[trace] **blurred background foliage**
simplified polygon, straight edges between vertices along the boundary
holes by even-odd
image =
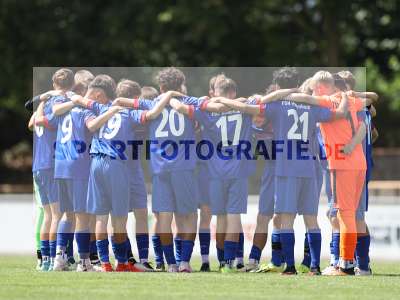
[[[90,1],[33,0],[29,1],[0,0],[0,54],[1,62],[0,85],[0,154],[2,158],[1,167],[10,170],[7,160],[11,149],[17,149],[18,153],[25,153],[31,142],[31,135],[25,127],[30,115],[23,109],[23,103],[32,96],[32,68],[36,66],[106,66],[120,67],[133,66],[280,66],[286,65],[322,67],[337,66],[367,66],[367,89],[380,93],[381,101],[377,107],[378,115],[375,122],[380,132],[378,147],[400,147],[400,135],[397,128],[400,117],[400,19],[400,1],[392,0],[363,1],[281,0],[268,0],[226,1],[218,0],[186,1],[182,0]],[[0,181],[9,180],[5,172],[1,172]]]

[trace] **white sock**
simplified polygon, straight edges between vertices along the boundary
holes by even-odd
[[[243,257],[238,257],[240,258],[236,258],[236,264],[243,264],[244,262],[244,261]]]
[[[187,262],[181,261],[179,267],[181,269],[189,269],[189,262]]]
[[[254,259],[249,259],[249,264],[257,264],[258,266],[258,261]]]
[[[202,261],[202,263],[209,263],[209,255],[201,255]]]

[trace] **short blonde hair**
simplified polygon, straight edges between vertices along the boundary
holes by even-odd
[[[234,80],[225,76],[226,75],[218,75],[215,82],[214,87],[214,92],[217,92],[221,95],[227,95],[227,93],[232,92],[236,93],[237,91],[237,86]]]
[[[117,97],[136,98],[140,97],[141,93],[141,89],[140,85],[136,82],[131,80],[125,79],[121,79],[118,83],[117,85],[116,92]]]
[[[77,71],[74,76],[74,84],[73,91],[78,94],[83,95],[85,94],[87,90],[89,85],[94,78],[94,76],[90,71],[82,69],[82,70]]]
[[[356,82],[355,76],[349,71],[347,70],[343,70],[337,73],[345,82],[352,91],[355,88]]]
[[[300,89],[301,92],[307,94],[311,95],[313,91],[311,87],[312,80],[311,76],[310,78],[306,79],[302,84],[299,89]]]
[[[334,86],[334,79],[331,73],[327,71],[322,70],[317,72],[316,72],[311,79],[310,84],[310,88],[314,90],[316,85],[316,84],[321,83],[328,85]]]
[[[83,83],[88,85],[94,78],[95,77],[90,71],[83,69],[81,69],[76,72],[74,76],[74,80],[75,84],[78,84]]]
[[[158,97],[159,93],[158,93],[157,89],[151,86],[143,86],[141,89],[141,93],[140,98],[143,99],[153,100]]]

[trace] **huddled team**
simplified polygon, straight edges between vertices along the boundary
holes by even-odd
[[[265,95],[254,95],[248,98],[237,98],[237,84],[223,73],[210,78],[209,95],[202,97],[187,96],[185,77],[181,70],[172,67],[160,70],[156,78],[159,90],[152,87],[142,87],[134,81],[123,79],[117,84],[109,75],[92,75],[88,70],[73,71],[63,68],[55,72],[52,79],[54,89],[37,96],[27,102],[26,107],[34,110],[28,126],[34,132],[33,175],[36,197],[41,208],[37,235],[38,269],[45,271],[62,271],[71,269],[75,264],[73,245],[75,239],[79,256],[77,271],[102,271],[143,272],[147,271],[192,272],[190,262],[197,233],[199,237],[202,260],[201,271],[210,271],[209,257],[211,215],[217,216],[216,245],[220,272],[280,272],[286,275],[297,274],[294,256],[294,222],[296,215],[303,215],[306,232],[304,243],[304,258],[300,266],[302,272],[314,275],[370,275],[369,252],[370,238],[365,219],[368,202],[368,186],[372,165],[372,143],[378,134],[370,119],[377,113],[372,105],[379,98],[374,92],[354,92],[356,80],[349,70],[333,74],[320,70],[299,87],[300,76],[296,68],[286,67],[274,72],[273,81]],[[266,160],[261,182],[257,222],[248,263],[244,264],[243,253],[244,238],[240,215],[247,212],[248,178],[254,174],[257,158]],[[321,233],[317,219],[320,194],[323,184],[329,200],[328,216],[332,226],[331,263],[324,271],[320,270]],[[152,181],[152,212],[155,220],[152,237],[156,266],[149,264],[149,236],[146,186],[141,161],[143,151],[150,162]],[[127,231],[127,217],[131,211],[135,217],[135,230],[139,261],[135,261]],[[268,223],[273,222],[271,262],[266,264],[259,263],[267,240]],[[110,264],[109,249],[110,241],[116,262],[115,268]]]

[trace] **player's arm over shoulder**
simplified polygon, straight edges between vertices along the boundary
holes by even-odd
[[[182,93],[174,91],[169,91],[161,95],[160,99],[150,110],[146,111],[146,120],[151,120],[157,118],[168,103],[171,103],[172,100],[175,100],[179,102],[177,99],[171,97],[181,97],[185,96]]]
[[[326,96],[318,97],[302,93],[293,93],[286,97],[286,99],[294,102],[307,104],[312,105],[317,105],[326,107],[330,107],[331,105],[330,100],[329,102],[329,97]]]
[[[261,103],[259,104],[246,103],[242,98],[234,99],[229,99],[221,97],[217,100],[217,103],[220,103],[228,107],[232,110],[236,110],[239,111],[243,113],[249,114],[254,116],[259,114],[262,113],[262,112],[264,108],[264,104]]]
[[[89,131],[93,133],[94,132],[101,128],[106,122],[118,112],[123,109],[122,107],[118,106],[111,106],[107,111],[101,114],[95,118],[88,119],[86,123],[86,125]]]
[[[352,104],[357,112],[361,110],[368,106],[377,102],[379,98],[378,94],[377,94],[373,92],[361,92],[349,91],[345,93],[351,98]]]

